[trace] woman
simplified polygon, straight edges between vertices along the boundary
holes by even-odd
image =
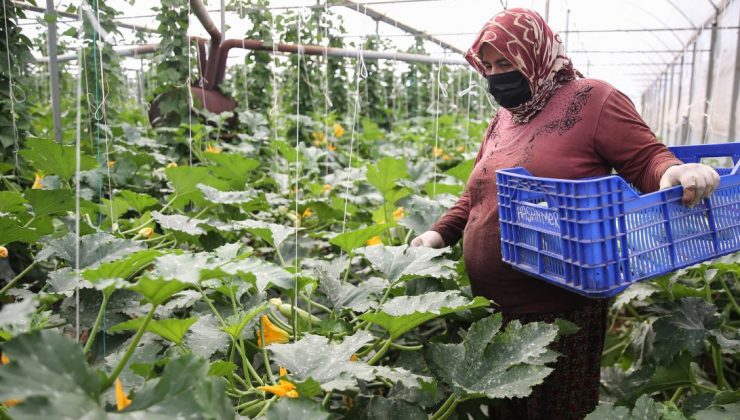
[[[692,205],[709,196],[719,184],[719,176],[711,167],[700,164],[684,164],[659,143],[626,96],[605,82],[583,78],[566,55],[560,39],[535,11],[524,9],[510,9],[500,13],[487,22],[466,55],[467,61],[488,80],[489,90],[500,107],[490,123],[465,191],[454,206],[428,231],[415,238],[411,245],[435,247],[452,246],[463,236],[463,254],[474,294],[493,300],[507,321],[515,319],[525,322],[567,319],[580,326],[579,332],[554,343],[553,348],[562,354],[544,383],[535,387],[528,398],[503,401],[502,405],[491,407],[493,418],[532,419],[580,419],[593,410],[598,402],[600,366],[608,306],[605,300],[590,299],[527,276],[502,262],[495,177],[496,169],[524,166],[534,176],[573,179],[610,174],[613,168],[645,193],[681,184],[684,188],[683,203]]]

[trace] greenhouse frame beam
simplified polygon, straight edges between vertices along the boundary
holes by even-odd
[[[427,40],[445,49],[464,55],[464,51],[425,32],[417,29],[391,18],[384,14],[353,1],[344,1],[342,5],[355,11],[363,14],[371,18],[376,21],[381,21],[387,24],[392,25],[410,34]]]
[[[46,0],[46,4],[48,11],[45,13],[52,18],[47,21],[47,46],[48,54],[50,58],[49,63],[50,91],[54,132],[54,138],[57,143],[62,143],[61,112],[59,86],[59,70],[57,58],[57,21],[56,23],[57,14],[54,8],[54,0]]]
[[[17,7],[22,9],[39,13],[47,13],[47,9],[42,7],[35,6],[31,4],[25,2],[17,1],[12,1],[12,4]],[[152,33],[156,33],[158,30],[141,25],[117,22],[116,25],[120,27],[130,29],[136,31]],[[79,20],[79,16],[77,14],[55,10],[50,10],[56,14],[56,15],[68,18],[74,19],[75,21]]]

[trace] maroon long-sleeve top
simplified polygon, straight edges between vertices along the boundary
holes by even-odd
[[[513,123],[509,112],[501,107],[493,120],[481,146],[465,191],[456,203],[431,229],[440,233],[446,245],[454,245],[462,236],[464,259],[474,294],[492,299],[502,311],[510,313],[539,313],[568,311],[587,303],[587,298],[537,279],[515,270],[502,261],[495,170],[522,166],[535,176],[568,179],[576,179],[609,174],[614,169],[644,193],[658,190],[660,177],[669,166],[682,163],[656,138],[627,97],[607,83],[592,79],[579,79],[568,82],[556,91],[541,111],[526,124]]]

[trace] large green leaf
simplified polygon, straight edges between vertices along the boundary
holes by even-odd
[[[153,274],[165,280],[176,280],[184,283],[197,284],[201,278],[201,271],[207,269],[215,268],[219,263],[214,256],[208,253],[170,253],[157,258],[154,267]]]
[[[412,195],[401,200],[398,204],[404,207],[405,211],[405,216],[398,222],[402,225],[412,230],[418,234],[420,234],[430,229],[433,224],[437,221],[454,202],[447,203],[443,200],[433,200],[417,195]]]
[[[289,236],[295,232],[295,228],[256,220],[242,220],[229,223],[214,224],[214,226],[220,230],[229,231],[246,231],[266,241],[274,247],[278,247]]]
[[[81,274],[83,278],[93,283],[108,279],[128,279],[153,262],[158,257],[163,253],[154,249],[147,249],[135,252],[125,257],[115,261],[103,263],[95,268],[89,268],[84,270]]]
[[[96,233],[81,237],[79,247],[80,268],[93,267],[105,262],[116,260],[143,249],[142,245],[132,240],[118,238],[106,233]],[[62,237],[49,241],[37,256],[37,260],[42,260],[47,259],[52,256],[62,259],[72,266],[75,262],[75,244],[76,238],[73,232]]]
[[[30,326],[33,316],[39,304],[38,300],[33,297],[28,297],[19,302],[5,303],[0,309],[0,330],[15,329],[23,330]]]
[[[367,241],[373,237],[378,235],[393,226],[392,224],[377,224],[368,227],[342,233],[333,237],[330,241],[331,244],[336,245],[343,249],[346,252],[351,252],[355,249],[364,246]]]
[[[487,299],[480,297],[475,297],[472,301],[461,295],[459,291],[447,291],[443,292],[432,292],[416,296],[401,296],[391,299],[383,305],[378,313],[367,313],[360,316],[361,319],[380,325],[388,331],[393,339],[398,338],[406,332],[428,321],[437,317],[478,307],[487,307],[490,303]]]
[[[158,201],[157,199],[146,194],[133,192],[128,190],[121,190],[123,191],[117,192],[117,196],[124,200],[127,204],[129,208],[133,209],[137,212],[141,214],[145,211],[149,209],[158,205]]]
[[[360,249],[356,252],[365,257],[373,266],[377,270],[384,274],[391,283],[412,278],[429,276],[439,278],[448,278],[455,275],[454,267],[456,262],[444,259],[435,260],[435,258],[450,251],[450,248],[435,249],[427,247],[410,247],[404,245],[395,247],[373,246]]]
[[[209,365],[205,360],[190,354],[186,354],[166,364],[162,376],[158,379],[147,382],[136,394],[132,399],[132,404],[123,413],[131,413],[131,419],[168,418],[191,418],[219,420],[224,419],[231,419],[235,417],[233,409],[225,395],[225,382],[219,379],[208,375]]]
[[[66,181],[76,173],[76,152],[74,147],[61,145],[51,140],[39,139],[28,139],[25,144],[27,148],[18,153],[36,169],[48,175],[51,174],[57,175]],[[97,163],[94,158],[85,154],[81,154],[81,170],[88,170],[96,167]]]
[[[30,227],[22,227],[20,221],[11,216],[0,216],[0,241],[5,244],[14,242],[33,243],[37,242],[41,235],[37,230]]]
[[[196,322],[196,318],[177,319],[173,318],[161,320],[150,320],[146,327],[146,331],[153,333],[178,345],[182,344],[185,335],[191,325]],[[123,331],[138,330],[144,322],[144,318],[136,318],[113,326],[108,329],[108,332],[115,333]]]
[[[194,353],[205,358],[210,358],[216,351],[223,351],[227,348],[230,341],[228,335],[223,331],[217,319],[213,315],[209,314],[204,316],[199,316],[197,320],[191,327],[186,335],[185,340],[186,345]]]
[[[195,236],[207,233],[203,228],[199,227],[200,224],[205,224],[207,221],[188,217],[183,215],[166,215],[154,210],[151,214],[152,218],[161,226],[165,229],[181,232]]]
[[[206,185],[199,184],[197,186],[202,193],[205,199],[211,202],[219,204],[241,204],[248,203],[259,198],[258,192],[254,190],[244,191],[222,191]]]
[[[450,175],[458,179],[464,183],[466,183],[475,164],[475,159],[470,159],[462,162],[457,165],[449,170],[445,171],[445,174]]]
[[[213,174],[222,179],[229,181],[232,188],[239,189],[243,189],[248,180],[251,172],[260,166],[260,161],[242,156],[237,154],[219,153],[205,153],[206,159],[218,164],[212,167]]]
[[[458,397],[467,398],[483,397],[494,398],[511,398],[528,396],[532,387],[540,383],[553,370],[545,365],[555,360],[558,354],[546,348],[557,337],[557,327],[551,324],[533,323],[522,325],[517,321],[510,322],[504,331],[500,331],[502,324],[501,314],[496,314],[472,324],[462,344],[431,344],[427,353],[430,368],[441,380],[450,386]]]
[[[702,353],[707,338],[711,335],[711,331],[719,326],[720,318],[715,306],[700,298],[685,298],[677,303],[673,311],[668,315],[660,318],[653,323],[653,331],[655,335],[653,346],[653,358],[659,362],[668,361],[683,350],[688,350],[692,355],[697,356]]]
[[[0,216],[3,213],[14,213],[25,212],[25,208],[24,204],[28,202],[19,192],[11,191],[0,191]]]
[[[73,192],[70,190],[38,190],[32,189],[24,191],[24,198],[30,203],[33,208],[35,217],[38,218],[48,215],[67,212],[75,210],[75,201]]]
[[[298,380],[303,381],[311,378],[320,384],[323,389],[327,391],[334,389],[343,390],[357,387],[357,380],[371,381],[377,377],[383,377],[389,379],[393,382],[400,381],[410,387],[419,386],[418,381],[426,378],[413,374],[401,368],[394,369],[386,366],[372,366],[360,361],[351,361],[351,357],[363,346],[373,341],[374,336],[366,331],[360,331],[351,336],[345,337],[342,343],[334,343],[325,337],[309,334],[305,335],[297,342],[285,344],[272,344],[268,348],[273,354],[273,360],[278,364],[287,368],[291,376],[295,376]]]
[[[197,187],[198,183],[214,187],[223,190],[229,188],[229,183],[214,176],[211,168],[205,167],[184,166],[180,167],[167,168],[165,172],[168,179],[173,186],[178,197],[173,204],[175,207],[179,207],[191,201],[199,205],[206,204],[202,196],[201,192]]]
[[[622,406],[614,406],[610,404],[601,404],[591,413],[586,418],[586,420],[683,420],[687,418],[677,409],[671,408],[661,403],[655,401],[647,395],[643,395],[636,402],[634,409],[630,410],[629,408]]]
[[[282,398],[275,403],[271,405],[265,415],[268,420],[304,420],[308,419],[315,420],[322,420],[329,419],[329,413],[324,410],[321,403],[308,399],[300,399]]]
[[[319,278],[319,288],[327,297],[335,308],[339,309],[344,308],[350,308],[357,312],[364,312],[377,304],[385,289],[389,286],[387,281],[376,277],[372,277],[360,282],[356,285],[346,282],[342,282],[339,277],[346,263],[339,262],[335,261],[322,261],[315,266],[314,270]]]
[[[46,396],[62,394],[66,396],[79,395],[94,399],[98,397],[100,390],[99,376],[87,364],[80,345],[59,333],[49,330],[43,330],[17,336],[2,345],[3,352],[10,360],[10,364],[0,367],[0,400],[15,399],[23,399],[34,396]]]
[[[407,179],[409,176],[405,159],[396,159],[389,157],[384,157],[374,164],[368,165],[366,176],[369,183],[379,190],[384,197],[392,192],[396,187],[396,182],[403,179]]]
[[[189,287],[191,285],[175,280],[167,280],[160,278],[143,277],[133,286],[129,288],[143,295],[148,302],[157,305],[161,304],[170,298],[176,293]]]

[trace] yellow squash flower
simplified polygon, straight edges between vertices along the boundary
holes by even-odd
[[[153,228],[149,227],[145,227],[141,229],[140,229],[138,233],[139,236],[145,238],[149,239],[153,237],[154,233],[154,232]]]
[[[324,193],[324,194],[332,190],[333,187],[329,184],[324,184],[322,188],[322,193]]]
[[[222,148],[218,146],[208,145],[206,149],[206,152],[211,153],[218,154],[222,152]]]
[[[404,217],[405,213],[404,208],[402,207],[398,207],[393,213],[394,220],[398,221]]]
[[[35,176],[35,180],[32,186],[32,189],[43,189],[43,185],[41,181],[43,180],[44,176],[42,173],[36,171]]]
[[[351,358],[350,356],[350,361],[354,361],[352,362],[358,361],[360,360],[358,356],[356,354],[352,354]]]
[[[123,389],[123,386],[120,378],[116,378],[115,385],[115,389],[117,410],[122,411],[133,402],[128,398]]]
[[[9,399],[4,401],[3,400],[2,404],[8,407],[13,407],[17,405],[23,401],[24,400],[13,399]],[[5,365],[9,363],[10,363],[10,359],[4,354],[3,353],[0,357],[0,364]]]
[[[9,253],[7,248],[3,246],[0,246],[0,259],[4,259],[8,257]],[[3,361],[5,360],[5,356],[3,354]],[[2,363],[5,364],[7,363]]]
[[[382,244],[382,240],[380,236],[375,236],[366,241],[366,245],[369,246],[373,246],[380,245]]]
[[[320,145],[326,143],[326,138],[325,134],[319,131],[313,131],[311,134],[312,137],[315,145]]]
[[[327,147],[328,150],[333,152],[337,150],[337,147],[331,144],[330,143]]]
[[[313,213],[311,209],[307,207],[303,212],[301,215],[302,218],[307,218],[313,215]]]
[[[442,157],[444,161],[450,161],[451,159],[451,157],[446,153],[444,153]]]
[[[256,388],[265,392],[269,392],[280,397],[297,398],[299,395],[295,388],[294,384],[284,379],[280,379],[278,385],[274,385],[260,386]],[[287,370],[280,366],[280,377],[285,377],[287,374]]]
[[[178,166],[176,162],[171,162],[166,165],[166,168],[176,168]]]
[[[442,148],[434,147],[433,149],[433,153],[435,157],[439,157],[443,155],[444,152]]]
[[[110,160],[112,161],[108,161],[108,168],[113,168],[115,166],[116,162],[115,160]]]
[[[465,152],[465,146],[463,145],[464,146],[459,146],[457,149],[457,151],[461,153]]]
[[[333,129],[335,137],[339,138],[343,136],[345,133],[345,129],[339,124],[334,122]]]
[[[264,335],[265,341],[265,346],[269,345],[273,343],[287,343],[289,340],[289,334],[285,331],[272,323],[266,315],[263,315],[261,318],[262,333],[258,335],[258,339],[257,341],[258,347],[262,347],[263,345],[261,340],[261,336]]]

